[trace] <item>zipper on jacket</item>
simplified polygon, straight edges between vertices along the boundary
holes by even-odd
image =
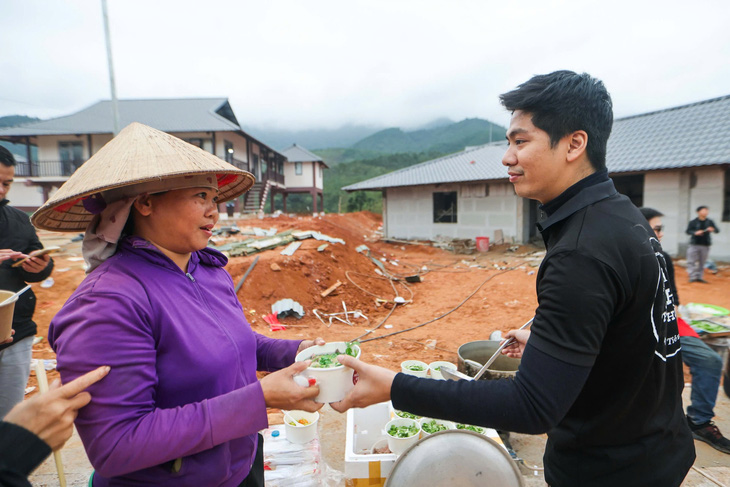
[[[193,282],[196,282],[195,278],[188,272],[186,272],[186,276]]]

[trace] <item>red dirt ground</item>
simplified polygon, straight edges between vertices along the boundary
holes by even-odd
[[[407,284],[413,295],[413,301],[397,307],[383,326],[363,339],[378,337],[425,322],[453,309],[475,291],[474,296],[445,318],[408,332],[362,343],[363,359],[396,370],[402,360],[417,359],[426,362],[445,360],[457,362],[456,350],[462,343],[487,338],[492,331],[519,327],[531,317],[536,306],[535,281],[539,260],[530,254],[541,249],[524,246],[510,252],[507,245],[494,247],[488,252],[469,255],[459,255],[425,245],[387,243],[380,240],[381,217],[375,214],[361,212],[348,214],[332,214],[321,217],[273,217],[237,221],[240,227],[276,228],[278,232],[289,229],[313,230],[345,240],[345,245],[332,243],[321,253],[316,249],[325,242],[309,239],[291,256],[280,255],[281,247],[245,257],[233,257],[226,267],[236,284],[258,255],[259,259],[238,294],[247,318],[255,331],[272,337],[298,339],[320,336],[329,341],[352,340],[372,329],[386,317],[393,305],[377,303],[375,295],[390,301],[396,296],[389,281],[377,278],[376,267],[367,256],[354,250],[361,244],[368,245],[374,257],[387,259],[386,268],[391,273],[403,275],[414,274],[421,268],[423,282]],[[40,232],[41,239],[48,245],[62,245],[65,251],[56,255],[55,285],[46,290],[33,283],[38,302],[35,318],[39,326],[38,335],[45,337],[52,317],[84,278],[79,243],[68,243],[73,234],[56,234]],[[683,302],[695,301],[730,307],[730,271],[724,266],[718,274],[705,277],[710,284],[688,283],[685,269],[676,265],[678,290]],[[283,298],[291,298],[303,305],[306,315],[301,319],[290,317],[281,320],[289,329],[272,332],[262,316],[271,313],[271,304]],[[343,311],[343,300],[349,310],[359,310],[371,320],[353,319],[353,326],[335,320],[330,327],[319,321],[312,312],[330,313]],[[34,347],[34,358],[56,358],[44,339]],[[338,280],[344,284],[324,299],[319,294]],[[397,286],[398,294],[409,300],[411,294],[403,287]],[[55,370],[48,373],[49,380],[59,376]],[[33,373],[28,385],[37,385]],[[347,278],[347,271],[360,288]],[[281,270],[272,270],[272,264],[277,264]]]

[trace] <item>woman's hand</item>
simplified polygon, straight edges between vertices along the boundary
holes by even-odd
[[[15,330],[13,328],[11,331],[11,336],[5,340],[0,342],[0,345],[2,345],[10,343],[14,340],[13,335],[15,334]]]
[[[53,382],[48,391],[18,404],[5,416],[4,421],[19,425],[33,433],[50,446],[52,450],[60,449],[67,440],[72,436],[73,424],[79,410],[90,402],[91,398],[90,394],[84,390],[107,375],[110,369],[108,366],[102,366],[62,386],[58,379]]]
[[[356,385],[347,395],[343,400],[335,403],[331,403],[330,406],[337,411],[342,413],[353,407],[366,407],[370,405],[390,400],[390,396],[392,385],[396,372],[380,367],[366,363],[347,355],[339,355],[338,361],[345,366],[354,369],[358,377]]]
[[[325,340],[320,337],[315,338],[317,339],[311,340],[305,340],[300,343],[298,347],[296,352],[297,354],[304,350],[308,348],[316,345],[319,346],[325,345]]]
[[[504,339],[508,339],[514,337],[515,341],[503,349],[501,353],[512,358],[521,358],[530,335],[530,330],[524,329],[514,329],[507,332]]]
[[[293,379],[294,376],[303,371],[310,365],[311,361],[307,360],[302,362],[296,362],[288,367],[269,374],[260,380],[260,384],[264,395],[265,402],[267,407],[276,408],[287,410],[301,410],[311,412],[319,410],[324,404],[312,401],[319,393],[319,388],[316,384],[308,387],[303,387],[297,384]]]

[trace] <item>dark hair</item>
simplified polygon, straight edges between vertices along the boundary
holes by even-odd
[[[660,212],[652,208],[644,207],[640,207],[639,210],[645,218],[648,221],[656,217],[661,217],[665,215]]]
[[[10,167],[15,166],[16,162],[14,157],[12,153],[5,147],[0,145],[0,164]]]
[[[548,74],[535,76],[526,82],[519,85],[517,89],[500,95],[500,101],[505,108],[510,111],[522,110],[532,115],[532,123],[538,128],[548,133],[552,148],[566,135],[582,129],[588,134],[587,157],[596,171],[606,168],[606,148],[613,122],[612,100],[602,81],[584,73],[580,75],[565,69]]]
[[[708,209],[708,207],[704,205],[700,205],[702,206],[697,207],[696,212],[698,212],[704,209]]]

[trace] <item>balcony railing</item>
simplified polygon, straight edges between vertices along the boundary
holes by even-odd
[[[68,177],[86,161],[84,160],[71,160],[65,161],[55,160],[42,160],[44,161],[22,162],[17,163],[15,170],[15,177]],[[266,170],[256,178],[262,182],[272,180],[284,185],[284,173],[278,171],[278,164],[266,164]],[[252,172],[254,172],[247,162],[233,158],[232,164],[237,167]]]

